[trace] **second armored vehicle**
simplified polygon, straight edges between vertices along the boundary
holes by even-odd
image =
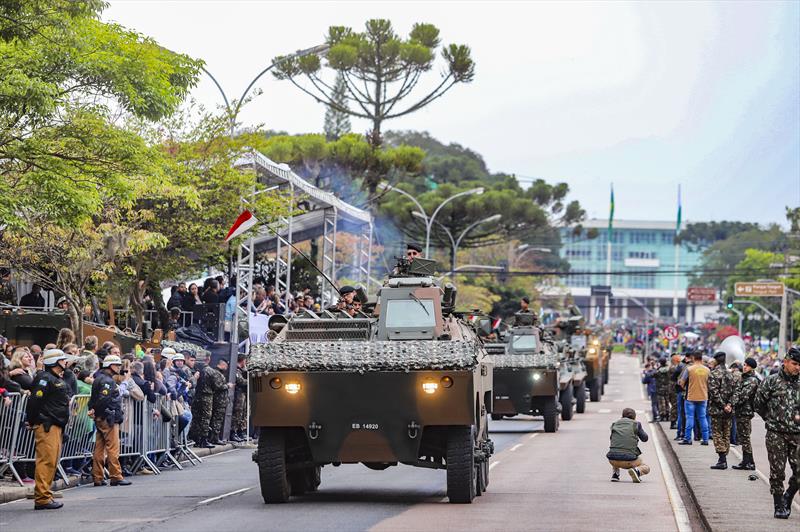
[[[252,347],[249,368],[253,425],[261,429],[258,449],[253,458],[258,464],[262,496],[267,503],[286,502],[290,495],[316,490],[320,483],[320,466],[359,463],[379,471],[398,464],[447,470],[447,496],[452,503],[469,503],[488,486],[489,460],[493,447],[488,435],[487,418],[491,408],[492,388],[492,366],[473,327],[452,312],[456,293],[450,284],[442,290],[430,276],[430,261],[415,259],[412,264],[402,263],[380,290],[373,317],[353,318],[342,313],[309,314],[291,318],[273,342]]]

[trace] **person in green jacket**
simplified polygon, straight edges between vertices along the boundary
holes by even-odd
[[[648,436],[643,429],[641,423],[636,420],[635,409],[625,408],[622,412],[622,417],[611,425],[610,448],[606,456],[613,469],[611,482],[619,482],[619,469],[626,469],[635,483],[641,482],[641,477],[650,472],[650,467],[640,459],[641,452],[637,445],[639,441],[648,441]]]

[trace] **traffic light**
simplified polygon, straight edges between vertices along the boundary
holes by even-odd
[[[728,296],[730,297],[727,298],[727,302],[726,306],[728,310],[733,309],[734,305],[733,301],[733,297]]]

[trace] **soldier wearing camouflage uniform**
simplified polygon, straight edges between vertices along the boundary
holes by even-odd
[[[725,365],[726,353],[718,352],[713,356],[716,363],[709,376],[708,383],[709,402],[708,411],[711,421],[711,431],[715,449],[719,456],[718,461],[711,469],[727,470],[727,457],[730,447],[730,439],[733,411],[733,398],[736,387],[733,377]]]
[[[211,384],[210,388],[213,390],[212,409],[210,424],[209,444],[220,445],[226,443],[219,438],[222,431],[229,398],[229,389],[234,385],[228,383],[228,369],[229,367],[227,359],[221,358],[217,363],[216,369],[211,372],[215,374],[211,380]]]
[[[752,358],[747,358],[744,363],[741,378],[737,384],[733,402],[738,441],[742,447],[743,458],[740,464],[731,466],[734,470],[756,470],[753,458],[751,439],[751,427],[754,414],[753,403],[760,382],[754,371],[758,363]]]
[[[670,372],[667,366],[667,358],[662,358],[659,362],[660,366],[655,374],[656,390],[659,418],[657,421],[668,421],[670,418],[670,403],[669,398],[671,385],[670,378]]]
[[[195,447],[214,447],[208,440],[208,436],[213,406],[214,380],[220,372],[209,366],[203,366],[199,371],[199,376],[195,390],[195,395],[191,404],[192,416],[192,420],[189,433],[189,438],[195,441]]]
[[[230,440],[237,442],[245,441],[247,436],[247,378],[246,355],[239,354],[235,380],[234,397],[234,403],[232,417],[232,422]]]
[[[0,268],[0,303],[4,303],[10,305],[17,305],[17,295],[16,290],[10,279],[10,270],[7,268]]]
[[[785,356],[782,369],[777,373],[768,376],[760,385],[755,395],[754,409],[765,421],[767,431],[766,438],[766,445],[770,466],[770,490],[774,498],[774,518],[789,519],[792,501],[797,491],[800,474],[799,454],[800,440],[800,348],[792,347]],[[788,484],[788,489],[784,492],[785,465],[788,459],[793,475]]]

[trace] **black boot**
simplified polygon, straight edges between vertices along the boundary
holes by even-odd
[[[793,487],[791,480],[789,486],[787,490],[783,495],[783,499],[784,507],[786,511],[787,517],[791,515],[791,509],[792,501],[794,497],[798,490],[798,488],[795,484]]]
[[[723,470],[727,469],[726,453],[718,453],[719,457],[718,462],[714,465],[709,467],[712,469]]]
[[[774,506],[774,518],[783,519],[788,519],[790,515],[785,506],[784,501],[784,494],[773,494]]]
[[[677,428],[677,423],[675,421],[671,421],[673,422],[670,422],[670,426],[669,428],[673,430]]]
[[[730,466],[734,469],[739,470],[756,470],[755,465],[753,459],[752,453],[744,452],[743,457],[741,464]]]

